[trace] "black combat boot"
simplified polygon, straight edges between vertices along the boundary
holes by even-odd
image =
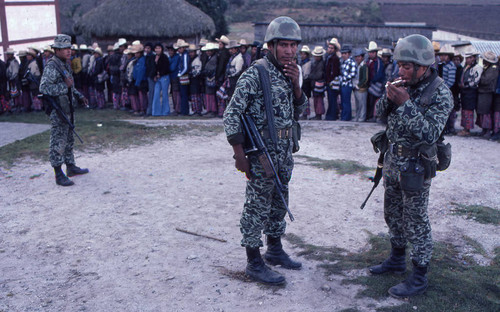
[[[413,260],[413,271],[411,275],[404,281],[399,284],[392,287],[387,291],[392,297],[399,298],[403,298],[410,297],[421,294],[426,290],[428,286],[428,282],[426,276],[428,266],[423,267],[419,266]]]
[[[267,235],[267,243],[268,247],[264,257],[267,262],[272,265],[281,265],[283,268],[296,270],[300,270],[302,266],[301,262],[293,261],[283,249],[280,237],[276,238],[271,237]]]
[[[379,274],[383,274],[389,272],[397,274],[402,274],[406,272],[405,248],[392,248],[390,257],[378,265],[373,266],[369,268],[370,273],[378,275]]]
[[[271,285],[280,285],[285,283],[285,277],[278,273],[272,270],[264,264],[264,262],[261,256],[259,248],[252,248],[246,247],[247,258],[247,262],[246,273],[249,277],[258,282]]]
[[[74,164],[68,164],[66,165],[67,169],[67,173],[66,171],[68,177],[72,177],[72,176],[85,174],[89,172],[89,170],[85,168],[80,168],[78,167]]]
[[[70,186],[74,184],[74,182],[69,179],[64,173],[61,168],[61,166],[56,166],[58,167],[54,167],[55,176],[56,182],[57,185],[66,186]]]

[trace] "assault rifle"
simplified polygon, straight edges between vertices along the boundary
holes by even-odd
[[[63,111],[59,104],[55,98],[51,96],[43,94],[39,94],[38,97],[43,101],[45,108],[51,110],[55,110],[58,116],[67,123],[71,131],[72,131],[82,144],[84,143],[80,136],[79,136],[75,130],[75,127],[68,117]]]
[[[294,222],[294,218],[283,195],[286,190],[279,177],[267,148],[260,133],[257,128],[253,119],[250,115],[242,114],[241,117],[242,124],[245,135],[245,139],[244,150],[246,155],[256,154],[265,171],[267,177],[272,176],[275,182],[276,190],[280,197],[288,213],[290,220]]]

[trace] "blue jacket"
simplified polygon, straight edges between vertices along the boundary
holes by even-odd
[[[133,72],[133,77],[135,81],[135,86],[140,86],[140,85],[143,80],[147,80],[146,73],[146,57],[142,55],[137,61],[134,67]]]
[[[180,55],[176,53],[171,57],[169,57],[170,67],[170,78],[171,80],[175,78],[177,78],[178,71],[180,60]]]

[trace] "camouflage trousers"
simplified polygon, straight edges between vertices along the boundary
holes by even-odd
[[[264,170],[257,157],[253,155],[249,157],[252,177],[247,183],[246,190],[246,198],[242,215],[240,222],[240,230],[243,236],[241,246],[253,248],[263,247],[263,243],[261,239],[262,233],[272,237],[280,237],[285,233],[286,225],[285,217],[287,211],[279,195],[276,191],[275,183],[272,177],[265,177]],[[291,149],[291,143],[289,139],[279,140],[277,152],[273,149],[269,150],[272,159],[279,176],[286,190],[283,195],[288,205],[288,182],[290,181],[293,167],[293,161]],[[269,140],[267,147],[273,146]]]
[[[63,164],[75,164],[74,156],[73,152],[74,140],[73,134],[69,127],[69,125],[57,115],[57,111],[53,110],[50,115],[51,127],[50,137],[49,158],[52,167],[60,166]]]
[[[431,258],[433,247],[431,228],[427,212],[429,193],[431,183],[431,179],[425,180],[422,188],[418,191],[406,191],[401,189],[400,178],[400,167],[407,161],[396,157],[387,152],[385,156],[383,172],[385,192],[384,197],[384,216],[389,230],[391,245],[396,248],[405,248],[408,241],[412,246],[410,257],[420,266],[426,266],[429,262]]]

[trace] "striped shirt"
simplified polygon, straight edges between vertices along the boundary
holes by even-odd
[[[444,81],[449,88],[451,88],[455,82],[456,68],[456,67],[452,61],[450,61],[444,65],[443,70],[443,75],[442,77]]]

